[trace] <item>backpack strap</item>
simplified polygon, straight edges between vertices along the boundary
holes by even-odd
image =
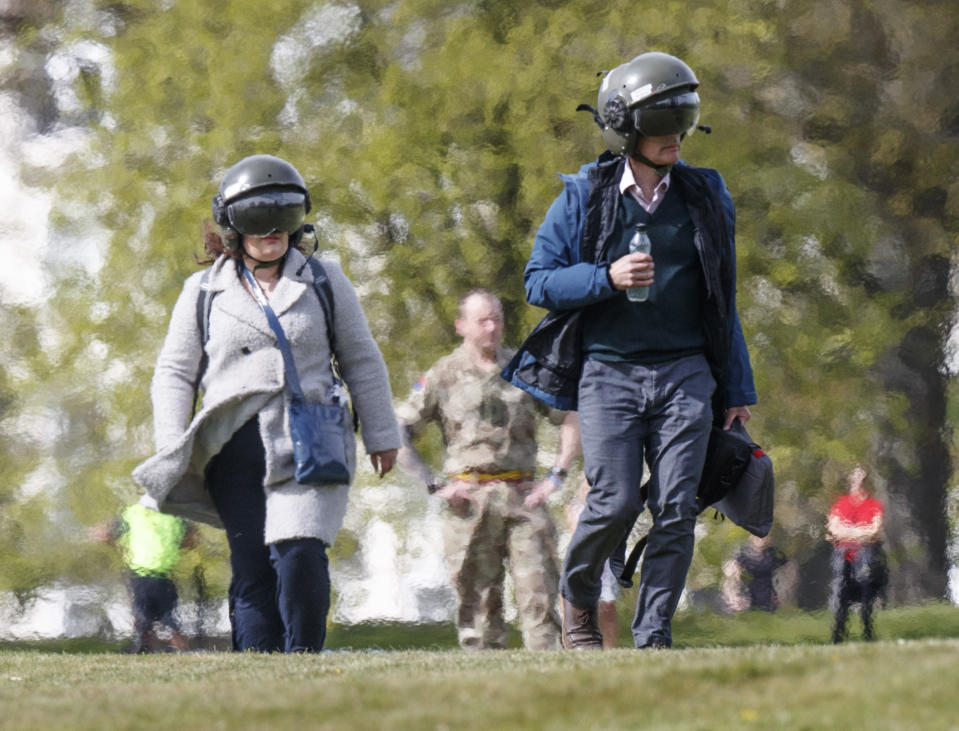
[[[323,311],[327,327],[328,338],[331,352],[331,364],[335,382],[342,384],[336,354],[336,340],[334,326],[335,303],[332,288],[327,274],[321,262],[311,256],[307,259],[314,277],[313,283]],[[359,427],[358,415],[351,402],[350,407],[352,412],[354,432],[358,431]]]
[[[332,289],[326,272],[320,261],[310,257],[308,261],[313,275],[313,284],[323,310],[327,328],[328,338],[332,355],[335,361],[335,332],[333,326],[333,322],[335,311],[335,306]]]

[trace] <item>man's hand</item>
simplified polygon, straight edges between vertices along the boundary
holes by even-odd
[[[726,409],[723,430],[730,430],[734,420],[738,418],[743,426],[744,426],[751,416],[751,412],[747,406],[737,406]]]
[[[461,480],[454,480],[441,487],[435,494],[447,500],[454,512],[461,516],[466,514],[467,508],[473,503],[470,491],[471,483]]]
[[[881,516],[876,516],[869,524],[854,524],[844,523],[837,515],[830,515],[827,520],[827,540],[834,542],[843,541],[859,543],[870,543],[878,541],[882,523]]]
[[[374,470],[381,478],[391,470],[395,464],[398,452],[397,448],[372,453],[370,456],[371,463]]]
[[[536,482],[524,499],[524,506],[529,509],[537,508],[545,503],[549,495],[553,493],[557,488],[552,479],[548,477]]]
[[[106,524],[100,524],[87,528],[87,534],[88,540],[95,542],[109,543],[114,539],[110,526]]]
[[[608,271],[608,276],[616,290],[625,290],[633,287],[648,286],[653,283],[654,265],[651,254],[633,253],[624,256],[610,264]]]

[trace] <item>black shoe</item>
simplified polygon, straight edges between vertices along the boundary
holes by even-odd
[[[602,650],[602,636],[599,630],[597,610],[596,606],[584,609],[576,607],[563,598],[563,624],[562,639],[564,648],[570,650]]]
[[[667,650],[671,648],[671,645],[662,639],[654,638],[642,645],[638,646],[638,649]]]

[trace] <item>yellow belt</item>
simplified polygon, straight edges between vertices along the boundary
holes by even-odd
[[[484,483],[497,481],[510,482],[520,482],[532,479],[533,475],[531,472],[525,472],[518,469],[495,474],[476,472],[467,472],[454,475],[451,479],[477,483]]]

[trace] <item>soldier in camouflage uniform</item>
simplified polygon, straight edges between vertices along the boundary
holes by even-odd
[[[558,584],[557,534],[544,500],[561,485],[569,465],[579,451],[579,435],[574,413],[551,411],[524,392],[508,384],[498,375],[513,354],[501,347],[503,312],[498,298],[479,289],[462,298],[456,328],[464,343],[439,361],[420,379],[408,401],[396,411],[406,428],[399,464],[426,482],[428,490],[447,500],[444,531],[445,557],[458,598],[457,625],[460,646],[469,649],[505,648],[508,632],[503,616],[503,584],[506,561],[511,569],[524,643],[529,650],[560,649],[560,622],[557,610]],[[535,437],[538,415],[547,415],[554,424],[562,422],[558,460],[545,478],[534,483],[537,449]],[[411,438],[420,435],[430,421],[439,424],[446,447],[443,479],[436,479],[412,446]]]

